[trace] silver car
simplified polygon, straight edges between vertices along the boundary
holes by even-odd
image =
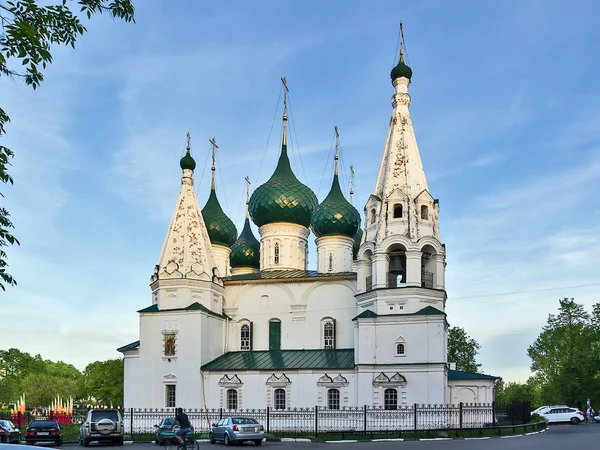
[[[252,441],[257,445],[261,445],[264,438],[264,427],[259,422],[252,418],[240,417],[227,417],[222,419],[217,423],[212,425],[209,435],[211,445],[218,441],[223,441],[226,446],[230,445],[234,443],[241,443],[245,441]]]

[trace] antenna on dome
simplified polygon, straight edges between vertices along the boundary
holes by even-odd
[[[209,144],[210,142],[212,146],[212,168],[211,166],[212,178],[211,189],[215,191],[215,170],[216,172],[215,163],[215,149],[219,148],[216,142],[215,138],[213,138],[209,140]]]
[[[350,204],[353,205],[353,198],[354,190],[353,186],[354,182],[354,170],[353,165],[350,165],[350,173],[351,171],[350,180]]]

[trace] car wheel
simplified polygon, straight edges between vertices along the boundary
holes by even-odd
[[[124,444],[124,439],[125,438],[122,437],[118,438],[117,443],[118,446],[123,446]]]
[[[89,447],[90,443],[90,442],[89,438],[83,438],[83,446],[85,447]]]
[[[215,444],[216,442],[213,434],[211,432],[209,436],[210,442],[210,444]]]
[[[255,445],[260,446],[262,444],[263,440],[261,439],[257,440],[254,441]]]
[[[58,440],[56,444],[56,446],[62,446],[63,442],[62,440]]]
[[[570,421],[572,425],[573,424],[576,425],[580,423],[580,420],[576,417],[572,417]]]
[[[224,445],[226,446],[230,446],[231,444],[231,443],[228,433],[225,433],[224,436]]]

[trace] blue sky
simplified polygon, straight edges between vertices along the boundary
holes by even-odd
[[[390,71],[396,56],[399,19],[404,21],[408,60],[413,70],[411,112],[431,193],[441,201],[440,229],[448,250],[447,282],[449,323],[461,326],[482,344],[480,359],[485,371],[514,381],[528,378],[526,350],[562,297],[569,296],[591,307],[600,286],[563,288],[598,283],[597,269],[600,264],[600,208],[597,196],[600,177],[600,86],[597,81],[598,6],[590,0],[573,3],[552,1],[460,2],[246,2],[208,3],[191,1],[137,1],[136,25],[117,23],[107,17],[94,19],[74,49],[54,48],[54,61],[37,92],[6,78],[0,82],[1,105],[12,117],[4,143],[16,151],[12,172],[16,184],[3,190],[22,247],[10,249],[9,264],[20,285],[3,293],[2,348],[15,347],[50,358],[68,361],[80,368],[95,360],[119,356],[115,349],[138,338],[137,310],[151,303],[149,277],[157,261],[180,187],[179,158],[184,154],[185,132],[191,132],[193,153],[197,161],[196,188],[201,207],[207,199],[210,182],[208,138],[215,137],[219,143],[217,189],[222,206],[241,230],[243,220],[244,176],[248,175],[255,187],[269,178],[276,163],[281,129],[280,76],[288,77],[293,129],[292,163],[297,175],[323,199],[330,184],[333,125],[339,125],[343,164],[356,167],[355,201],[360,211],[373,188],[391,112]]]

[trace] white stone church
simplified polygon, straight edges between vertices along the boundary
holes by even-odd
[[[140,310],[140,340],[117,349],[125,355],[125,408],[162,408],[167,407],[245,409],[270,407],[276,409],[315,406],[337,409],[349,406],[380,406],[389,409],[411,404],[492,403],[495,377],[458,371],[447,360],[447,330],[445,276],[446,253],[438,225],[439,203],[429,191],[409,112],[410,98],[408,91],[412,73],[402,58],[390,73],[394,89],[391,118],[375,187],[364,208],[365,220],[343,194],[337,177],[337,144],[332,188],[321,204],[311,189],[295,177],[287,155],[285,99],[284,104],[282,149],[277,166],[271,178],[255,190],[247,203],[246,219],[240,235],[219,204],[213,182],[206,206],[201,210],[193,189],[196,164],[189,149],[181,160],[181,190],[159,260],[151,278],[152,304]],[[317,270],[308,270],[308,241],[312,232],[317,240]],[[258,228],[260,241],[252,234],[250,219]]]

